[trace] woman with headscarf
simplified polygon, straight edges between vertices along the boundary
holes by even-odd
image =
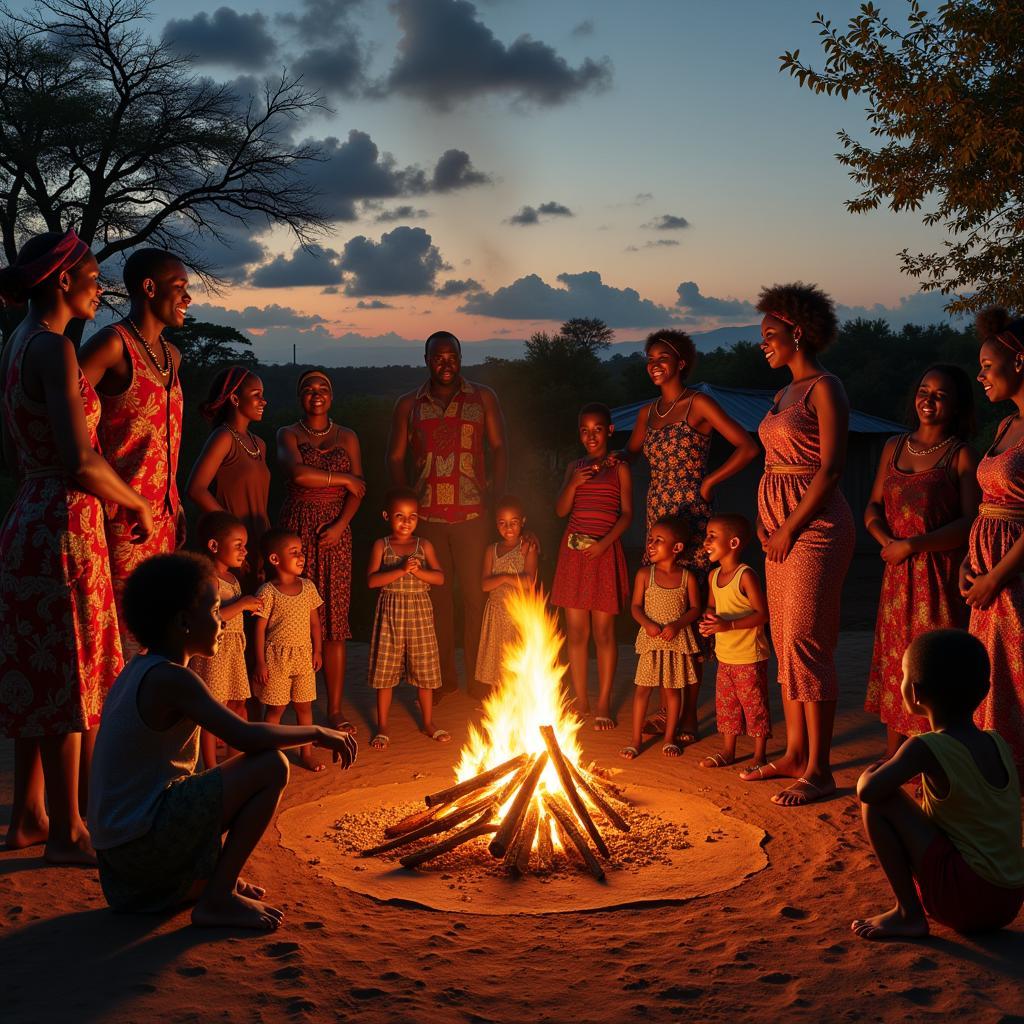
[[[12,265],[0,271],[0,299],[15,306],[28,302],[27,315],[9,339],[0,362],[5,460],[19,480],[18,491],[0,530],[0,731],[15,739],[15,788],[6,846],[16,849],[45,841],[45,858],[53,863],[94,864],[96,859],[79,808],[87,783],[91,742],[107,693],[123,665],[104,523],[104,501],[123,507],[134,516],[134,537],[141,543],[154,531],[153,515],[148,502],[124,483],[97,451],[98,396],[81,371],[73,343],[63,334],[72,319],[93,320],[100,303],[99,265],[86,244],[70,229],[66,234],[48,233],[28,239]]]
[[[354,733],[356,728],[343,716],[342,701],[346,661],[346,641],[351,635],[348,618],[351,592],[352,546],[350,524],[365,494],[359,441],[355,432],[332,421],[329,414],[334,390],[326,370],[309,369],[300,376],[297,389],[302,415],[296,423],[278,430],[278,457],[290,480],[280,517],[280,526],[293,531],[301,538],[306,560],[304,573],[315,585],[324,602],[320,611],[324,647],[323,666],[328,692],[328,722],[331,728]]]

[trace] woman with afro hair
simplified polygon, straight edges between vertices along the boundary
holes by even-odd
[[[968,540],[968,554],[960,569],[960,590],[971,610],[969,630],[985,645],[991,664],[991,688],[974,716],[979,728],[997,730],[1012,748],[1018,772],[1024,775],[1024,558],[1024,319],[1012,319],[1005,309],[995,307],[978,316],[977,332],[981,341],[978,379],[989,402],[1013,401],[1017,411],[1001,422],[992,445],[978,463],[977,477],[983,496]]]
[[[781,806],[801,806],[830,795],[836,787],[829,763],[838,691],[834,654],[838,636],[841,587],[852,558],[855,534],[852,513],[838,486],[845,464],[849,406],[842,383],[820,365],[819,355],[836,337],[838,325],[831,299],[816,286],[797,283],[763,289],[757,307],[763,315],[761,348],[770,367],[787,369],[792,381],[778,393],[758,432],[765,449],[765,469],[758,491],[759,519],[757,529],[766,557],[766,580],[772,638],[777,653],[787,736],[786,752],[776,762],[752,768],[741,776],[746,782],[784,776],[797,781],[771,799]]]

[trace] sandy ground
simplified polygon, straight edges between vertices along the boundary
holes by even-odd
[[[624,765],[628,780],[699,795],[765,831],[769,866],[728,892],[676,904],[532,917],[449,913],[383,904],[335,886],[279,844],[276,830],[264,838],[247,874],[266,886],[287,917],[276,935],[225,934],[192,929],[185,911],[163,918],[115,916],[105,909],[93,871],[45,868],[36,850],[0,856],[0,1013],[5,1021],[203,1021],[341,1020],[422,1022],[694,1020],[919,1020],[953,1015],[969,1021],[1024,1021],[1024,922],[993,936],[966,939],[940,928],[927,943],[871,944],[849,933],[850,918],[888,906],[891,899],[862,837],[852,786],[883,745],[882,729],[858,709],[870,654],[870,633],[849,632],[840,644],[842,695],[835,745],[838,794],[805,810],[777,808],[767,800],[780,783],[742,784],[734,769],[701,771],[696,761],[718,743],[710,734],[673,763],[652,748],[628,766],[615,755],[623,743],[634,657],[624,646],[616,691],[622,723],[614,733],[584,735],[585,753],[604,764]],[[436,716],[456,737],[446,748],[415,732],[409,691],[394,710],[391,748],[382,754],[365,749],[349,774],[294,772],[284,808],[326,798],[343,787],[368,787],[448,773],[475,705],[465,696],[446,699]],[[0,744],[0,802],[10,808],[11,747]],[[353,685],[361,738],[368,736],[369,694]],[[713,729],[713,688],[705,682],[701,728]],[[361,679],[367,649],[353,644],[350,679]]]

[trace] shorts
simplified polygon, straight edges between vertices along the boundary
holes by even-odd
[[[1000,929],[1012,923],[1024,904],[1024,888],[1013,889],[997,886],[982,878],[967,864],[962,855],[947,835],[940,833],[925,852],[920,874],[915,880],[922,904],[928,916],[939,923],[962,933]]]
[[[208,880],[212,875],[221,851],[223,808],[223,781],[220,769],[212,769],[174,781],[161,795],[149,830],[140,837],[115,847],[97,851],[100,881],[106,901],[114,911],[143,913],[164,911],[184,903],[196,882]]]
[[[312,650],[296,647],[268,645],[265,650],[265,660],[268,671],[268,680],[267,684],[255,683],[252,694],[263,703],[269,706],[282,707],[292,703],[305,703],[316,701],[316,680],[312,662]]]
[[[767,661],[760,661],[749,664],[727,664],[719,662],[716,679],[716,718],[719,732],[728,735],[747,735],[753,737],[768,737],[772,735],[768,704]]]

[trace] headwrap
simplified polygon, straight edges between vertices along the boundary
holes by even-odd
[[[251,371],[245,367],[234,365],[228,368],[219,392],[215,397],[202,406],[202,412],[205,418],[211,422],[217,419],[219,412],[232,396],[236,393]]]
[[[0,271],[0,299],[13,305],[21,305],[25,303],[31,290],[51,276],[70,269],[79,263],[89,251],[89,246],[78,237],[74,229],[68,229],[61,239],[43,254],[23,262],[20,257],[10,266]]]
[[[786,324],[792,328],[798,326],[797,322],[786,314],[776,310],[772,310],[766,314]]]
[[[318,368],[312,368],[303,372],[298,379],[297,388],[297,394],[301,396],[302,389],[305,382],[312,377],[317,377],[322,379],[327,385],[333,398],[333,385],[326,371]]]

